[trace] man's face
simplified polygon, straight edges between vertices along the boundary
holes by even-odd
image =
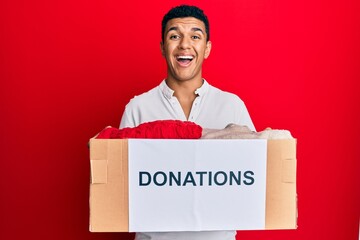
[[[164,34],[164,42],[161,43],[161,50],[166,59],[168,68],[168,80],[183,81],[191,80],[195,79],[198,80],[202,78],[202,66],[203,60],[209,56],[211,48],[211,42],[206,40],[207,37],[204,23],[202,21],[192,17],[188,17],[184,18],[176,18],[172,19],[167,23]]]

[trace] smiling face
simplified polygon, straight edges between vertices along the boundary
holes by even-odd
[[[207,38],[204,23],[199,19],[191,17],[186,17],[184,18],[176,18],[169,20],[166,26],[164,36],[164,42],[161,43],[161,47],[162,53],[165,57],[167,62],[168,74],[167,81],[196,81],[202,82],[202,68],[203,60],[209,56],[211,48],[211,42],[206,40]]]

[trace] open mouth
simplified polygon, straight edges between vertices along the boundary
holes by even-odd
[[[176,59],[181,65],[187,65],[192,61],[194,57],[192,56],[177,56]]]

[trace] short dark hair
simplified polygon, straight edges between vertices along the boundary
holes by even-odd
[[[172,19],[177,18],[193,17],[200,20],[204,23],[207,36],[207,40],[208,42],[210,38],[209,23],[208,19],[207,17],[201,9],[195,6],[185,5],[181,5],[170,9],[170,11],[163,17],[162,24],[162,41],[164,41],[164,35],[167,22]]]

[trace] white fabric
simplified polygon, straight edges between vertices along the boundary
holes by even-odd
[[[234,124],[229,124],[226,128],[222,129],[203,129],[201,138],[206,139],[289,139],[293,138],[289,130],[271,129],[266,129],[260,132],[255,132],[246,127]]]
[[[234,240],[236,235],[236,231],[204,231],[202,232],[166,232],[154,233],[156,232],[150,233],[136,233],[135,240],[190,240]]]
[[[212,86],[205,80],[202,86],[194,92],[198,95],[193,103],[188,120],[184,113],[177,98],[173,95],[174,91],[169,88],[164,79],[160,85],[147,92],[133,98],[126,107],[120,124],[120,128],[129,127],[135,127],[142,123],[158,120],[167,120],[174,119],[186,121],[191,121],[196,123],[204,128],[221,129],[225,128],[230,123],[249,126],[250,130],[255,131],[255,128],[244,103],[239,97],[231,93],[222,91]]]
[[[158,120],[176,120],[191,121],[196,123],[204,128],[221,129],[225,128],[230,123],[241,125],[245,125],[254,132],[255,128],[244,103],[239,97],[231,93],[225,92],[212,86],[205,80],[202,86],[195,91],[197,95],[190,112],[189,119],[186,118],[178,100],[174,95],[174,91],[167,86],[164,79],[160,85],[147,92],[133,98],[127,105],[123,114],[122,119],[120,124],[120,128],[129,127],[135,127],[142,123]],[[135,240],[229,240],[235,240],[236,231],[203,231],[201,232],[163,232],[141,233],[136,234]]]

